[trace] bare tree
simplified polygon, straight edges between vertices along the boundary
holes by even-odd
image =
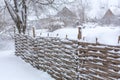
[[[4,1],[9,12],[13,20],[14,21],[19,33],[21,34],[21,33],[25,34],[27,25],[27,15],[28,17],[27,13],[29,5],[29,4],[33,3],[32,4],[47,5],[51,4],[55,1],[53,0],[12,0],[13,2],[13,4],[11,4],[6,0],[4,0]]]
[[[81,24],[85,23],[87,21],[87,17],[86,12],[90,10],[91,9],[90,4],[91,3],[87,0],[74,0],[78,3],[77,8],[77,12],[76,13],[80,22],[81,22]]]

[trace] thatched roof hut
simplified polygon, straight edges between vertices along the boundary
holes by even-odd
[[[112,11],[113,10],[108,9],[105,14],[101,20],[102,24],[118,24],[119,23],[119,19],[118,18]]]
[[[57,13],[56,17],[59,17],[61,21],[63,21],[65,24],[65,26],[73,26],[75,23],[77,19],[77,18],[76,14],[71,11],[71,10],[66,7],[65,6],[62,10]]]

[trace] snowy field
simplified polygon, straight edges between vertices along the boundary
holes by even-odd
[[[52,77],[45,72],[41,71],[40,71],[34,68],[30,65],[26,63],[20,58],[18,58],[18,57],[13,54],[15,54],[14,51],[14,41],[12,40],[0,40],[0,80],[53,80],[55,79],[51,78]]]
[[[54,80],[54,79],[50,77],[50,75],[45,72],[38,70],[34,68],[30,65],[26,63],[21,59],[14,55],[15,54],[14,51],[14,41],[12,40],[0,39],[0,80]],[[98,42],[103,44],[116,45],[120,45],[120,44],[116,43],[118,42],[118,37],[120,34],[120,28],[118,27],[105,27],[107,26],[103,27],[97,26],[97,27],[92,25],[91,27],[89,24],[89,27],[83,27],[82,30],[82,37],[85,37],[85,42],[90,42],[94,43],[96,38],[98,38]],[[56,37],[56,35],[59,34],[57,37],[59,37],[63,39],[64,39],[67,34],[69,39],[73,39],[75,40],[77,39],[78,29],[79,28],[63,28],[58,30],[57,30],[53,32],[49,32],[46,30],[36,30],[36,35],[38,36],[47,37],[48,34],[48,32],[50,37]]]
[[[96,38],[98,38],[98,42],[102,44],[114,45],[120,45],[120,44],[118,44],[118,36],[120,36],[120,27],[114,27],[108,26],[110,27],[104,26],[106,27],[96,26],[92,26],[92,27],[87,25],[87,27],[82,28],[82,37],[84,37],[84,42],[96,43],[94,42],[96,42]],[[69,39],[77,40],[78,30],[78,28],[63,28],[58,30],[57,30],[53,32],[49,32],[46,31],[48,30],[36,30],[36,35],[39,36],[46,37],[48,36],[48,32],[49,33],[49,36],[52,37],[57,37],[55,36],[62,38],[62,39],[66,38],[66,34],[68,36],[68,40]],[[59,34],[58,36],[56,35]]]

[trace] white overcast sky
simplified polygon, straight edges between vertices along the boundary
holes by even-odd
[[[94,7],[99,4],[102,3],[107,4],[109,6],[114,5],[118,5],[119,2],[120,4],[120,1],[118,0],[91,0],[91,3],[93,3]],[[4,2],[4,0],[0,0],[1,5],[0,3],[1,6]],[[73,0],[68,0],[71,1],[75,1]]]

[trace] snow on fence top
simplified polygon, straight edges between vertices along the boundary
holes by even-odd
[[[29,32],[30,34],[34,36],[35,35],[37,37],[41,36],[42,37],[58,37],[63,39],[67,37],[69,39],[77,40],[78,38],[78,34],[79,30],[81,34],[81,40],[85,42],[96,43],[96,42],[101,44],[116,45],[120,45],[120,37],[119,39],[120,35],[120,27],[110,27],[112,26],[107,27],[103,27],[99,26],[95,27],[89,27],[89,25],[86,26],[88,27],[82,28],[81,27],[81,32],[80,30],[77,29],[79,28],[65,28],[59,29],[55,31],[51,32],[49,32],[46,30],[41,29],[43,30],[35,30],[34,28],[33,32]]]
[[[48,38],[43,37],[33,38],[29,36],[17,34],[15,37],[16,55],[21,57],[24,60],[29,63],[34,67],[38,69],[43,70],[49,73],[53,77],[57,80],[89,80],[87,79],[94,80],[113,80],[120,79],[120,46],[113,46],[100,44],[92,43],[82,42],[75,40],[64,39],[64,40],[57,38],[52,38],[48,37]]]

